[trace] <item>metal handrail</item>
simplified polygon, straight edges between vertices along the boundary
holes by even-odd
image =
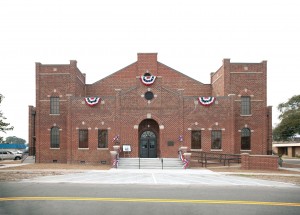
[[[196,154],[198,154],[198,162],[205,166],[206,167],[207,167],[208,161],[211,160],[216,160],[220,163],[223,163],[224,166],[226,166],[226,160],[229,167],[230,165],[230,161],[234,160],[240,163],[241,157],[240,155],[236,154],[224,154],[220,153],[204,152],[199,152],[191,151],[191,153]]]
[[[139,170],[140,168],[140,156],[139,158]]]

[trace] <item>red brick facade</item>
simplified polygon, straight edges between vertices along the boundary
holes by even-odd
[[[201,148],[197,150],[239,154],[246,151],[241,150],[241,130],[248,127],[251,131],[251,148],[245,152],[253,154],[267,154],[271,147],[271,107],[267,107],[267,65],[266,61],[259,63],[231,63],[229,59],[224,59],[223,64],[215,73],[211,74],[211,84],[204,84],[185,75],[157,61],[157,53],[140,53],[136,62],[92,84],[85,84],[85,76],[77,67],[77,61],[72,61],[67,65],[44,65],[36,62],[36,100],[35,115],[30,111],[29,139],[31,146],[36,148],[36,162],[47,162],[76,163],[81,162],[90,163],[109,162],[109,151],[113,151],[113,138],[119,135],[119,143],[121,147],[125,144],[131,145],[131,151],[128,156],[133,157],[140,156],[145,147],[154,148],[155,157],[178,157],[178,147],[183,145],[191,149],[191,132],[195,130],[201,130]],[[108,138],[108,148],[98,148],[98,129],[107,130]],[[248,96],[251,100],[251,114],[241,115],[241,96]],[[211,149],[213,130],[221,130],[221,149]],[[141,146],[142,134],[146,131],[152,131],[155,137],[153,145]],[[79,148],[79,129],[88,129],[88,147]],[[54,126],[59,128],[59,147],[51,148],[51,130]],[[59,97],[59,114],[50,114],[50,97]],[[151,86],[146,86],[139,78],[147,73],[157,77]],[[203,106],[198,102],[198,97],[214,97],[215,101],[211,105]],[[102,101],[92,107],[84,102],[85,97],[100,97]],[[145,97],[145,92],[152,92],[154,97],[148,101]],[[178,141],[181,134],[184,141]],[[125,155],[122,151],[120,156]]]
[[[278,156],[270,155],[250,155],[247,153],[243,153],[241,156],[241,168],[244,169],[249,170],[253,169],[266,170],[278,170]]]

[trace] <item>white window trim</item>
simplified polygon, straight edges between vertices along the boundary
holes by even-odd
[[[110,149],[108,148],[97,148],[97,150],[103,151],[108,150]]]

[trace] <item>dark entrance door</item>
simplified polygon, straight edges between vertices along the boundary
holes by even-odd
[[[151,131],[145,131],[141,134],[140,139],[140,157],[143,158],[156,158],[157,156],[157,139],[155,133]]]

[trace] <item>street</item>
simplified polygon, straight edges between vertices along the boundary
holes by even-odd
[[[117,214],[129,215],[136,214],[143,214],[147,215],[154,214],[214,214],[212,215],[220,214],[224,215],[229,214],[241,214],[245,215],[250,214],[284,214],[295,215],[300,213],[300,187],[240,186],[218,186],[196,185],[162,185],[122,184],[116,185],[106,184],[45,183],[2,182],[0,185],[0,215],[20,214],[41,215],[62,214],[66,215],[71,214],[108,214],[112,215]]]

